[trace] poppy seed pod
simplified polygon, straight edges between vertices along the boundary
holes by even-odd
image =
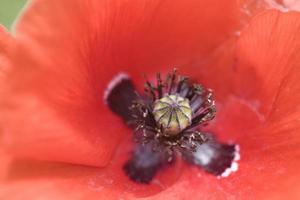
[[[181,97],[178,94],[174,95],[168,95],[154,102],[154,109],[153,113],[156,121],[159,125],[161,125],[166,133],[171,135],[175,135],[191,124],[192,115],[192,111],[188,99]]]

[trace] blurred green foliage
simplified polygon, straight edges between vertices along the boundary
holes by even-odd
[[[18,15],[18,14],[26,2],[26,0],[0,0],[0,23],[9,29],[14,21],[14,20]]]

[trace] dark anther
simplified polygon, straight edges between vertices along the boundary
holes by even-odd
[[[172,94],[172,90],[174,85],[174,82],[177,77],[176,75],[177,71],[175,68],[174,71],[170,77],[171,77],[170,80],[169,88],[169,92],[167,93]]]
[[[205,141],[202,140],[202,132],[197,129],[199,125],[212,119],[215,114],[215,105],[212,99],[212,91],[206,89],[201,85],[190,82],[188,77],[180,76],[179,78],[175,69],[174,72],[167,75],[164,81],[161,78],[160,74],[156,74],[157,80],[156,85],[151,85],[153,84],[146,80],[145,93],[142,100],[135,101],[131,107],[132,113],[135,119],[131,124],[136,124],[135,140],[143,144],[149,143],[150,142],[160,147],[159,149],[165,148],[173,153],[183,148],[194,150],[196,143],[201,144]]]
[[[162,98],[162,91],[163,93],[162,88],[162,82],[160,73],[157,73],[157,84],[158,98]]]
[[[131,81],[127,78],[123,78],[113,82],[114,86],[109,92],[106,98],[107,103],[111,110],[123,118],[126,123],[134,130],[134,139],[136,145],[131,158],[124,166],[124,170],[129,177],[134,181],[142,183],[149,183],[162,166],[168,166],[178,155],[190,163],[203,168],[208,172],[217,175],[225,176],[229,174],[232,163],[236,160],[237,150],[236,145],[228,145],[219,143],[215,138],[201,131],[201,127],[214,118],[216,111],[215,103],[213,99],[212,90],[208,89],[201,85],[193,82],[187,77],[177,75],[175,70],[163,79],[160,74],[156,74],[156,83],[145,80],[144,94],[140,94],[135,90]],[[236,169],[235,165],[232,170]]]

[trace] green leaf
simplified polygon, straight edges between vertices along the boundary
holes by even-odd
[[[0,0],[0,23],[9,29],[17,16],[26,2],[26,0]]]

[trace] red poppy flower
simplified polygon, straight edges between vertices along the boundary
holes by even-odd
[[[298,133],[300,112],[298,104],[300,97],[299,67],[300,59],[300,14],[296,12],[283,13],[275,10],[265,10],[261,3],[211,0],[207,1],[162,1],[158,0],[136,1],[103,0],[75,1],[42,0],[30,2],[15,26],[12,34],[7,33],[4,29],[0,29],[0,81],[1,85],[0,114],[1,157],[0,178],[0,198],[7,199],[132,199],[138,198],[151,199],[293,199],[299,198],[300,174],[299,147],[300,137]],[[129,179],[122,168],[135,149],[132,141],[132,132],[103,100],[109,86],[118,74],[126,73],[140,92],[144,81],[142,74],[147,74],[149,79],[154,79],[157,72],[167,73],[176,66],[180,73],[190,76],[194,80],[214,90],[218,113],[215,120],[205,129],[213,133],[224,143],[239,143],[242,158],[239,162],[239,170],[227,178],[219,179],[196,166],[188,164],[177,158],[173,166],[162,168],[156,175],[150,184],[137,183]]]

